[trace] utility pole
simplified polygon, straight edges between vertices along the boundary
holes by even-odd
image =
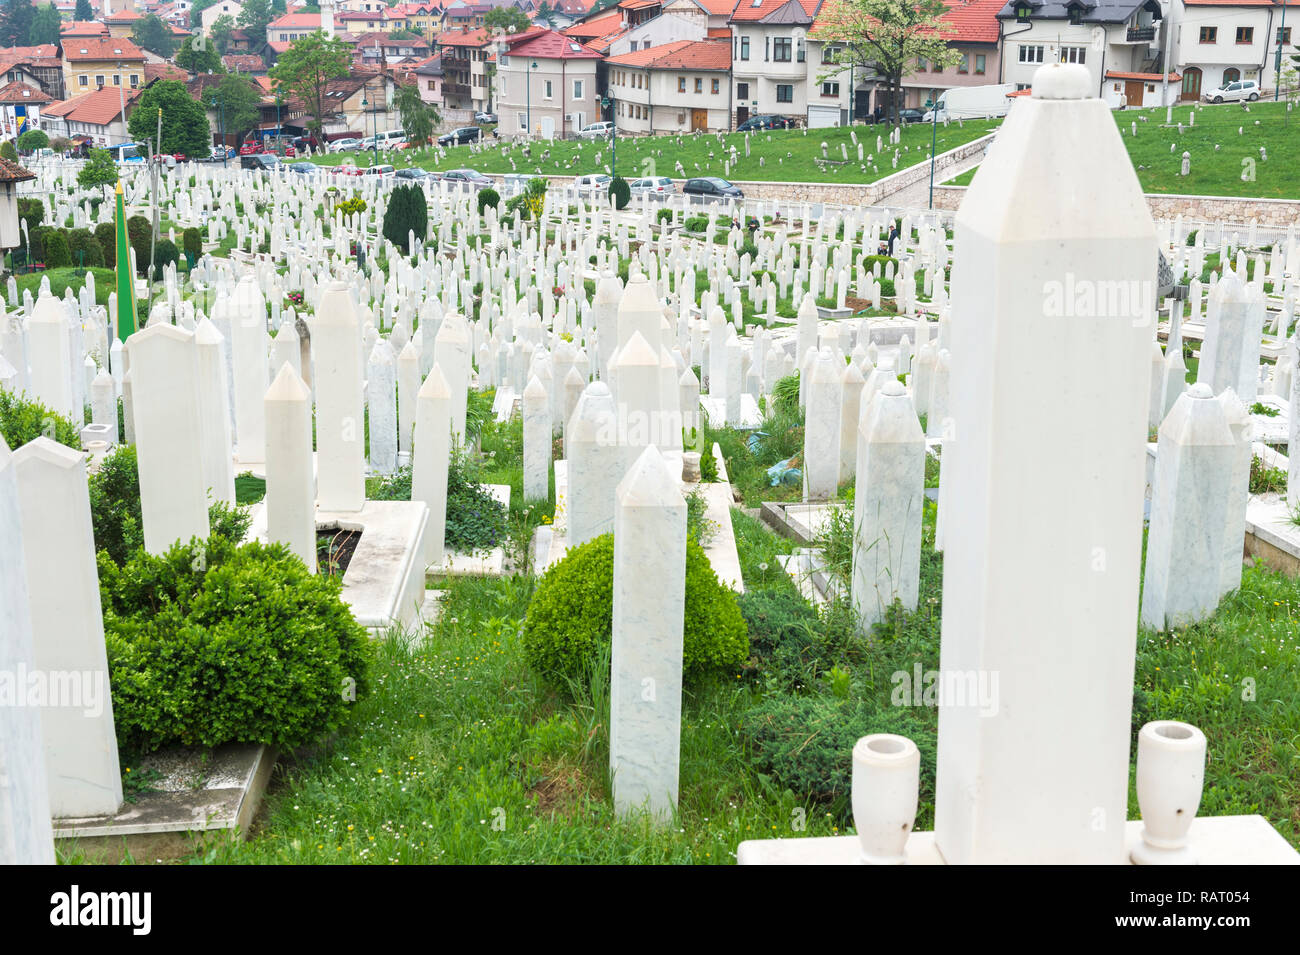
[[[1278,100],[1282,80],[1281,67],[1282,49],[1283,45],[1282,40],[1285,35],[1285,25],[1287,6],[1287,0],[1282,1],[1281,23],[1276,37],[1277,47],[1275,62],[1275,80],[1274,101]]]
[[[149,287],[149,303],[152,304],[154,274],[155,270],[154,259],[160,224],[158,193],[158,170],[161,145],[162,111],[159,107],[157,122],[157,130],[154,142],[151,176],[152,211],[152,224],[150,250],[150,259],[148,265]]]
[[[1172,105],[1169,101],[1168,88],[1168,78],[1170,69],[1169,52],[1170,36],[1172,29],[1168,22],[1168,18],[1164,17],[1161,21],[1161,28],[1163,35],[1161,62],[1162,84],[1162,104],[1166,106],[1166,125],[1172,125]]]

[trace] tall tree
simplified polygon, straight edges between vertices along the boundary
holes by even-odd
[[[185,38],[175,56],[175,64],[182,69],[195,74],[208,74],[225,72],[220,56],[213,43],[203,42],[195,43],[195,36]]]
[[[75,9],[73,19],[80,22],[88,22],[93,20],[95,15],[90,0],[76,0]]]
[[[156,15],[150,14],[135,22],[132,31],[133,40],[140,47],[164,58],[170,58],[176,51],[178,42],[170,26]]]
[[[902,78],[916,72],[921,59],[935,67],[951,67],[959,62],[960,54],[948,45],[948,39],[955,34],[956,29],[942,19],[949,9],[941,0],[830,0],[818,14],[818,40],[840,46],[839,65],[823,72],[818,78],[837,76],[847,63],[871,65],[885,78],[888,92],[886,110],[891,121],[897,121]]]
[[[31,0],[10,0],[0,11],[0,46],[10,47],[27,45],[36,12]]]
[[[265,38],[268,24],[275,18],[270,0],[246,0],[237,20],[238,26],[246,31],[250,37],[260,39]]]
[[[484,17],[484,27],[488,33],[495,35],[510,33],[520,33],[528,29],[531,24],[526,14],[518,8],[513,6],[501,6],[490,9]]]
[[[553,29],[556,23],[555,12],[554,8],[547,0],[543,0],[537,9],[536,20]]]
[[[312,118],[307,123],[316,134],[320,134],[327,114],[335,112],[325,100],[329,82],[348,74],[352,51],[351,46],[339,39],[326,37],[321,31],[298,38],[280,57],[269,73],[283,92],[300,100]]]
[[[402,127],[409,143],[413,147],[426,144],[431,137],[434,128],[442,119],[435,108],[421,99],[418,85],[402,85],[397,87],[394,103],[400,114]]]
[[[237,26],[234,18],[227,14],[221,14],[210,26],[208,36],[211,46],[215,47],[218,54],[223,55],[229,50],[232,43],[232,35]]]
[[[117,168],[111,154],[105,149],[91,149],[87,161],[78,172],[77,179],[79,185],[83,188],[89,189],[97,186],[102,187],[116,183],[119,177]]]
[[[212,143],[210,127],[205,108],[191,97],[184,83],[177,81],[159,81],[146,89],[137,101],[128,123],[129,134],[137,141],[151,140],[157,136],[157,122],[160,109],[163,117],[161,143],[157,151],[166,154],[183,154],[191,156],[205,156],[210,152]]]
[[[237,74],[226,74],[210,92],[209,101],[215,101],[223,119],[226,132],[235,134],[241,141],[246,132],[256,127],[261,117],[260,107],[261,96],[254,84],[245,77]]]
[[[52,2],[35,10],[28,41],[29,45],[55,44],[59,42],[61,25],[62,21],[59,12]]]

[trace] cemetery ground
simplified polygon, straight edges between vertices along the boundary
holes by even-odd
[[[1172,126],[1165,126],[1165,108],[1115,111],[1114,115],[1144,191],[1150,193],[1290,199],[1300,198],[1300,165],[1294,161],[1296,143],[1300,141],[1300,118],[1292,117],[1285,102],[1260,101],[1243,104],[1195,105],[1195,123],[1190,123],[1192,104],[1174,106]],[[944,185],[969,186],[977,167],[946,181]],[[1191,153],[1190,174],[1181,176],[1182,153]],[[1136,136],[1131,130],[1137,124]]]
[[[745,133],[662,136],[619,136],[616,148],[620,173],[628,180],[643,176],[667,176],[677,179],[715,175],[735,181],[830,181],[868,184],[929,158],[932,134],[929,124],[902,125],[898,167],[892,165],[895,148],[887,143],[890,127],[883,125],[766,131],[750,134],[750,156],[745,156]],[[467,167],[489,174],[585,175],[608,170],[610,149],[607,141],[570,140],[524,145],[486,140],[482,146],[454,146],[442,151],[421,150],[410,164],[408,151],[380,152],[379,164],[416,165],[435,172]],[[974,120],[937,129],[938,154],[984,136],[999,125],[1000,121]],[[334,166],[350,163],[365,169],[374,163],[374,151],[311,156],[311,163]],[[734,146],[738,158],[727,173],[722,166]],[[859,163],[851,132],[864,147],[864,161]],[[883,152],[875,150],[877,135],[885,138]],[[826,142],[828,161],[823,162],[821,143]],[[841,145],[847,150],[848,162],[841,161]],[[680,162],[684,171],[674,168]]]

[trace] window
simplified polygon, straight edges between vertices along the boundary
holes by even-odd
[[[773,44],[772,59],[776,62],[790,62],[792,53],[792,40],[789,38],[775,38]]]
[[[1217,42],[1217,27],[1200,27],[1199,43],[1212,44]]]
[[[836,46],[828,46],[823,48],[822,53],[822,64],[838,62],[838,58],[840,53],[840,48]]]
[[[750,38],[746,36],[740,38],[740,59],[743,61],[748,61],[750,57]]]
[[[509,57],[503,54],[499,56],[499,67],[509,67]]]
[[[1229,68],[1224,70],[1223,77],[1223,84],[1226,86],[1231,83],[1235,83],[1240,81],[1240,71],[1235,68]]]
[[[543,84],[544,99],[553,99],[552,85],[552,81],[546,79]]]
[[[113,77],[114,81],[114,85],[121,86],[121,74],[114,74]]]
[[[776,88],[776,101],[782,103],[793,103],[793,85],[787,84],[778,84]]]
[[[80,86],[84,87],[88,86],[89,78],[87,75],[82,75],[78,77]]]
[[[928,68],[928,61],[924,58],[918,58],[917,65],[917,72],[926,72]]]
[[[99,87],[103,87],[105,84],[105,76],[101,74],[97,74],[95,80],[96,78],[96,85]]]
[[[703,78],[696,77],[694,81],[694,93],[699,94],[703,92]]]
[[[1082,8],[1075,6],[1071,6],[1068,11],[1068,20],[1071,25],[1082,25]]]
[[[821,87],[821,95],[825,97],[838,97],[840,91],[838,82],[824,82]]]
[[[975,57],[975,72],[977,75],[981,75],[985,74],[986,68],[986,56],[982,54],[977,54]]]
[[[427,89],[431,91],[436,90],[436,81],[432,79],[427,80]]]
[[[1291,27],[1286,27],[1277,29],[1277,36],[1276,43],[1283,46],[1291,44]]]
[[[713,78],[711,81],[711,93],[717,95],[720,91],[720,80],[717,78]]]
[[[678,92],[682,93],[686,92],[686,78],[682,76],[678,76]]]
[[[804,63],[806,58],[804,38],[802,36],[798,38],[797,45],[797,62]]]
[[[1031,7],[1026,3],[1020,3],[1015,6],[1015,12],[1018,22],[1028,22],[1032,11]]]
[[[519,112],[518,117],[519,129],[526,131],[527,129],[527,117],[525,112]]]
[[[1038,63],[1040,64],[1044,62],[1044,47],[1041,45],[1031,45],[1021,44],[1018,49],[1018,58],[1020,63]]]
[[[747,100],[749,97],[749,85],[746,81],[745,83],[737,83],[736,90],[736,98],[742,100]]]
[[[1236,30],[1236,44],[1249,44],[1253,42],[1253,27],[1238,27]]]
[[[584,96],[584,84],[582,80],[575,80],[573,83],[573,100],[581,100]]]
[[[1083,64],[1085,63],[1086,48],[1079,46],[1062,46],[1060,52],[1060,62],[1064,63]]]
[[[957,65],[957,73],[961,74],[965,74],[969,72],[969,67],[970,55],[967,51],[960,53],[960,59]]]

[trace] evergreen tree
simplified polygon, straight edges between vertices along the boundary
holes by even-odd
[[[31,0],[10,0],[0,11],[0,46],[6,47],[25,46],[28,42],[36,12]]]
[[[60,14],[52,2],[44,6],[36,8],[29,33],[28,45],[58,44],[60,38],[61,22]]]
[[[409,233],[413,231],[417,239],[422,240],[426,236],[428,219],[427,204],[423,190],[417,185],[397,186],[390,195],[383,222],[383,235],[409,255],[413,251],[409,246]]]
[[[75,9],[73,19],[80,22],[88,22],[94,20],[94,11],[89,0],[76,0]]]

